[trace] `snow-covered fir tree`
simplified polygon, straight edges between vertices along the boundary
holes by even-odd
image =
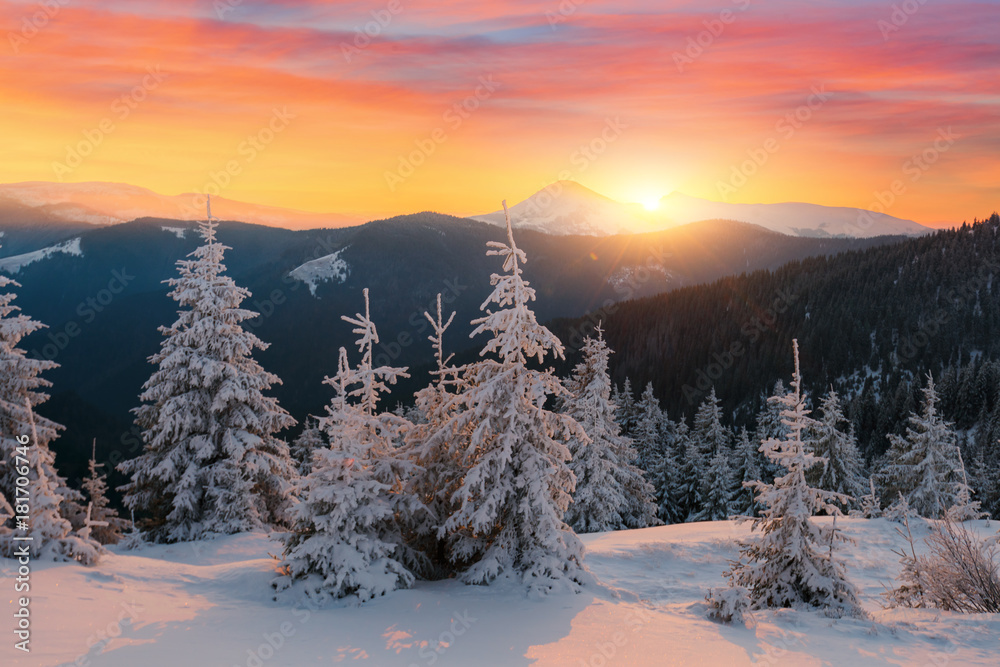
[[[968,477],[963,458],[960,451],[958,452],[959,470],[957,478],[954,504],[946,510],[946,518],[954,522],[961,522],[981,519],[987,517],[988,513],[982,511],[980,501],[972,499],[973,491],[969,484]]]
[[[989,459],[983,450],[978,451],[973,459],[968,471],[970,484],[976,491],[976,497],[981,501],[982,509],[992,517],[1000,516],[1000,447]]]
[[[868,482],[869,492],[859,498],[859,508],[851,511],[849,516],[869,519],[878,518],[882,516],[881,500],[875,485],[874,476],[870,476]]]
[[[681,523],[687,518],[688,512],[679,502],[682,477],[679,463],[689,442],[687,425],[682,421],[678,423],[671,420],[665,414],[661,429],[662,437],[661,444],[662,448],[657,463],[648,478],[656,491],[656,497],[659,518],[666,523]]]
[[[380,340],[370,316],[368,290],[364,289],[365,313],[342,319],[354,325],[362,360],[356,369],[350,366],[346,349],[340,348],[337,374],[324,380],[336,392],[319,424],[330,445],[314,451],[310,475],[300,480],[295,491],[300,501],[292,510],[293,532],[282,536],[285,546],[281,574],[272,584],[279,594],[299,582],[306,597],[318,605],[332,599],[348,598],[359,603],[411,585],[414,579],[400,515],[411,516],[420,509],[402,487],[412,468],[394,446],[407,423],[391,413],[378,411],[379,400],[399,378],[408,377],[405,368],[373,366],[373,350]]]
[[[707,496],[716,484],[710,475],[709,469],[718,452],[728,450],[731,439],[731,433],[721,422],[721,411],[720,402],[713,387],[696,412],[693,427],[690,432],[681,465],[678,503],[687,510],[687,521],[702,520],[706,506]],[[729,483],[731,479],[727,476],[723,483]]]
[[[95,563],[100,553],[100,544],[76,534],[67,517],[81,514],[78,502],[82,497],[77,491],[70,489],[55,468],[55,455],[49,446],[63,426],[34,413],[34,408],[49,398],[42,390],[51,384],[39,374],[58,366],[53,361],[29,358],[18,345],[25,336],[45,326],[20,312],[13,302],[16,293],[9,291],[0,295],[0,462],[0,513],[9,516],[0,527],[0,555],[12,557],[15,549],[27,543],[34,558],[51,558],[57,560],[75,560],[87,564]],[[26,477],[30,512],[26,515],[16,490],[18,477]],[[13,516],[28,516],[30,541],[17,541],[12,538],[27,535],[14,521]],[[0,273],[0,290],[20,286],[14,280]]]
[[[768,400],[768,396],[762,393],[763,406],[757,415],[754,436],[755,442],[761,442],[772,439],[784,439],[787,434],[787,427],[782,420],[780,406]],[[772,482],[779,469],[775,463],[758,452],[761,472],[761,481]],[[785,396],[787,391],[782,380],[778,379],[775,384],[771,396]]]
[[[122,538],[124,530],[129,526],[129,522],[119,516],[117,511],[111,506],[107,494],[106,474],[99,472],[104,464],[98,464],[96,458],[96,438],[92,445],[92,455],[88,462],[88,476],[81,485],[88,499],[88,513],[87,517],[91,523],[95,523],[90,532],[90,536],[103,545],[118,543]]]
[[[634,425],[630,436],[637,455],[633,463],[646,472],[655,469],[662,451],[661,446],[660,428],[664,416],[659,402],[654,393],[653,384],[649,382],[634,409],[635,413]]]
[[[612,402],[617,406],[616,417],[621,427],[621,431],[622,435],[632,438],[637,416],[636,411],[636,404],[635,397],[630,378],[626,378],[620,390],[617,385],[614,386],[611,398]]]
[[[123,488],[125,506],[148,514],[147,533],[154,541],[172,542],[240,532],[280,523],[289,503],[289,487],[295,471],[286,443],[274,434],[295,424],[295,420],[264,392],[281,379],[263,369],[252,355],[254,349],[264,350],[269,346],[240,325],[258,314],[240,306],[251,293],[224,274],[224,252],[229,249],[216,239],[216,222],[209,209],[208,220],[199,225],[204,244],[178,263],[179,277],[166,281],[173,289],[168,295],[180,305],[179,317],[171,326],[159,328],[164,337],[160,350],[149,359],[157,368],[143,387],[140,399],[144,404],[133,411],[145,445],[139,457],[119,464],[119,469],[132,477]]]
[[[431,326],[432,333],[428,338],[434,350],[436,369],[431,371],[432,382],[415,394],[415,410],[422,418],[413,424],[405,436],[406,448],[419,467],[410,480],[410,491],[423,502],[428,511],[421,515],[425,520],[415,523],[414,530],[423,550],[431,555],[439,569],[447,570],[445,546],[439,535],[443,522],[455,509],[452,498],[464,473],[459,456],[449,447],[455,435],[444,428],[456,408],[453,402],[457,371],[451,364],[452,355],[444,354],[444,335],[454,318],[454,311],[445,320],[442,305],[441,294],[437,294],[436,314],[424,313]]]
[[[789,431],[783,440],[772,439],[762,442],[761,451],[786,471],[771,484],[756,481],[753,485],[763,506],[762,517],[753,521],[753,530],[761,535],[741,543],[741,556],[728,573],[732,586],[746,591],[751,609],[790,607],[819,607],[834,615],[853,614],[860,612],[855,589],[846,579],[844,564],[836,554],[836,543],[845,539],[836,532],[835,525],[813,523],[811,517],[822,511],[835,515],[840,514],[836,504],[844,500],[840,494],[810,487],[805,474],[817,461],[804,437],[814,425],[806,405],[806,397],[802,391],[797,340],[793,341],[794,371],[790,393],[769,399],[782,406],[781,416]],[[716,596],[717,604],[725,602],[726,598]]]
[[[846,431],[840,426],[846,422],[838,395],[831,389],[822,400],[821,407],[822,416],[816,423],[810,438],[812,453],[821,461],[807,472],[807,480],[811,486],[821,489],[838,493],[850,498],[849,503],[853,507],[865,491],[865,479],[863,473],[863,461],[857,447],[857,442],[852,428]],[[850,508],[845,506],[841,509],[845,511]]]
[[[290,454],[297,466],[298,474],[304,477],[311,471],[313,453],[319,449],[326,448],[328,444],[320,427],[318,418],[309,415],[304,422],[302,431],[290,446]]]
[[[692,516],[692,521],[718,521],[728,519],[732,514],[732,499],[733,471],[728,448],[720,448],[710,461],[703,480],[702,489],[702,505],[700,510]]]
[[[733,455],[733,475],[734,487],[732,495],[732,513],[739,516],[752,517],[759,516],[760,506],[756,499],[752,483],[762,480],[758,460],[759,450],[752,442],[745,427],[740,432]]]
[[[887,457],[887,464],[882,473],[890,498],[902,494],[909,508],[921,516],[928,518],[940,518],[948,508],[955,504],[959,480],[957,473],[960,467],[957,437],[950,423],[943,420],[936,409],[939,401],[932,377],[928,376],[921,413],[911,413],[905,438],[894,434],[888,436],[891,444]]]
[[[614,414],[616,406],[610,401],[611,385],[608,373],[609,349],[598,326],[596,338],[586,337],[582,350],[583,359],[576,367],[572,377],[566,385],[569,393],[563,400],[563,412],[577,421],[589,438],[572,438],[569,444],[571,456],[570,467],[576,477],[576,488],[565,521],[577,532],[595,532],[644,527],[658,524],[654,489],[645,478],[641,469],[631,463],[637,456],[628,439],[622,436]]]
[[[490,242],[487,255],[502,257],[504,274],[492,274],[493,292],[482,305],[484,316],[473,321],[473,336],[487,332],[491,337],[480,354],[486,358],[462,367],[456,395],[452,400],[455,411],[441,429],[451,440],[451,449],[466,471],[454,499],[457,507],[442,525],[451,560],[461,569],[461,580],[482,585],[504,575],[520,577],[535,594],[558,588],[574,588],[587,579],[582,563],[583,545],[563,520],[576,482],[569,466],[569,440],[588,437],[572,417],[552,411],[545,404],[567,393],[552,371],[529,368],[531,358],[541,364],[548,354],[562,358],[563,346],[553,333],[538,323],[530,305],[536,295],[522,275],[525,253],[515,245],[508,213],[506,243]]]

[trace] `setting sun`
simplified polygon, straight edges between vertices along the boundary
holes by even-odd
[[[648,211],[654,211],[659,209],[661,196],[649,196],[641,200],[643,207]]]

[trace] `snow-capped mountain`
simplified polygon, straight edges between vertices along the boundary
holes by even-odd
[[[656,211],[648,211],[640,204],[616,202],[573,181],[558,181],[509,208],[514,227],[537,230],[551,234],[607,235],[651,232],[702,220],[725,219],[749,223],[786,235],[806,237],[846,237],[865,238],[890,235],[920,236],[934,230],[915,222],[860,209],[845,207],[831,207],[805,203],[739,204],[709,201],[675,192],[662,198]],[[473,216],[474,219],[494,224],[504,224],[504,215],[502,209],[488,214]]]
[[[204,218],[204,199],[192,193],[168,196],[141,187],[118,183],[93,182],[75,183],[24,182],[0,185],[0,201],[27,207],[55,221],[85,222],[96,225],[116,224],[143,217],[152,217],[183,220],[198,220]],[[362,222],[358,219],[338,214],[320,214],[253,204],[213,196],[213,213],[220,218],[270,226],[298,229],[341,227]]]

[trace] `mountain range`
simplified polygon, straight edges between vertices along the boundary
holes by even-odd
[[[661,230],[701,220],[722,219],[741,221],[786,235],[808,237],[850,237],[865,238],[888,235],[918,236],[931,233],[932,229],[911,221],[857,208],[824,206],[804,203],[736,204],[705,200],[674,192],[660,199],[655,209],[649,210],[641,204],[616,202],[573,181],[558,181],[509,208],[512,222],[516,228],[531,229],[552,234],[586,234],[595,235],[630,234]],[[472,218],[500,226],[505,222],[503,209]]]
[[[656,232],[697,221],[713,219],[733,220],[756,225],[784,235],[821,238],[895,236],[919,236],[933,231],[915,222],[855,208],[822,206],[802,203],[734,204],[704,200],[675,192],[660,199],[654,211],[639,204],[617,202],[573,181],[557,181],[509,208],[515,228],[529,229],[555,235],[580,235],[603,236]],[[29,182],[0,185],[0,218],[5,224],[6,236],[0,240],[5,247],[0,256],[41,248],[29,246],[39,240],[54,240],[83,226],[117,224],[144,217],[194,221],[204,217],[205,197],[191,193],[169,196],[131,185],[114,183],[63,183]],[[220,218],[289,229],[336,228],[361,224],[362,220],[348,215],[312,213],[259,205],[213,196],[213,212]],[[504,225],[503,210],[470,217],[493,225]]]

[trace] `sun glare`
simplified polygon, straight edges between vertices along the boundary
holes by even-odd
[[[652,196],[643,199],[641,203],[647,211],[654,211],[658,209],[660,205],[660,196]]]

